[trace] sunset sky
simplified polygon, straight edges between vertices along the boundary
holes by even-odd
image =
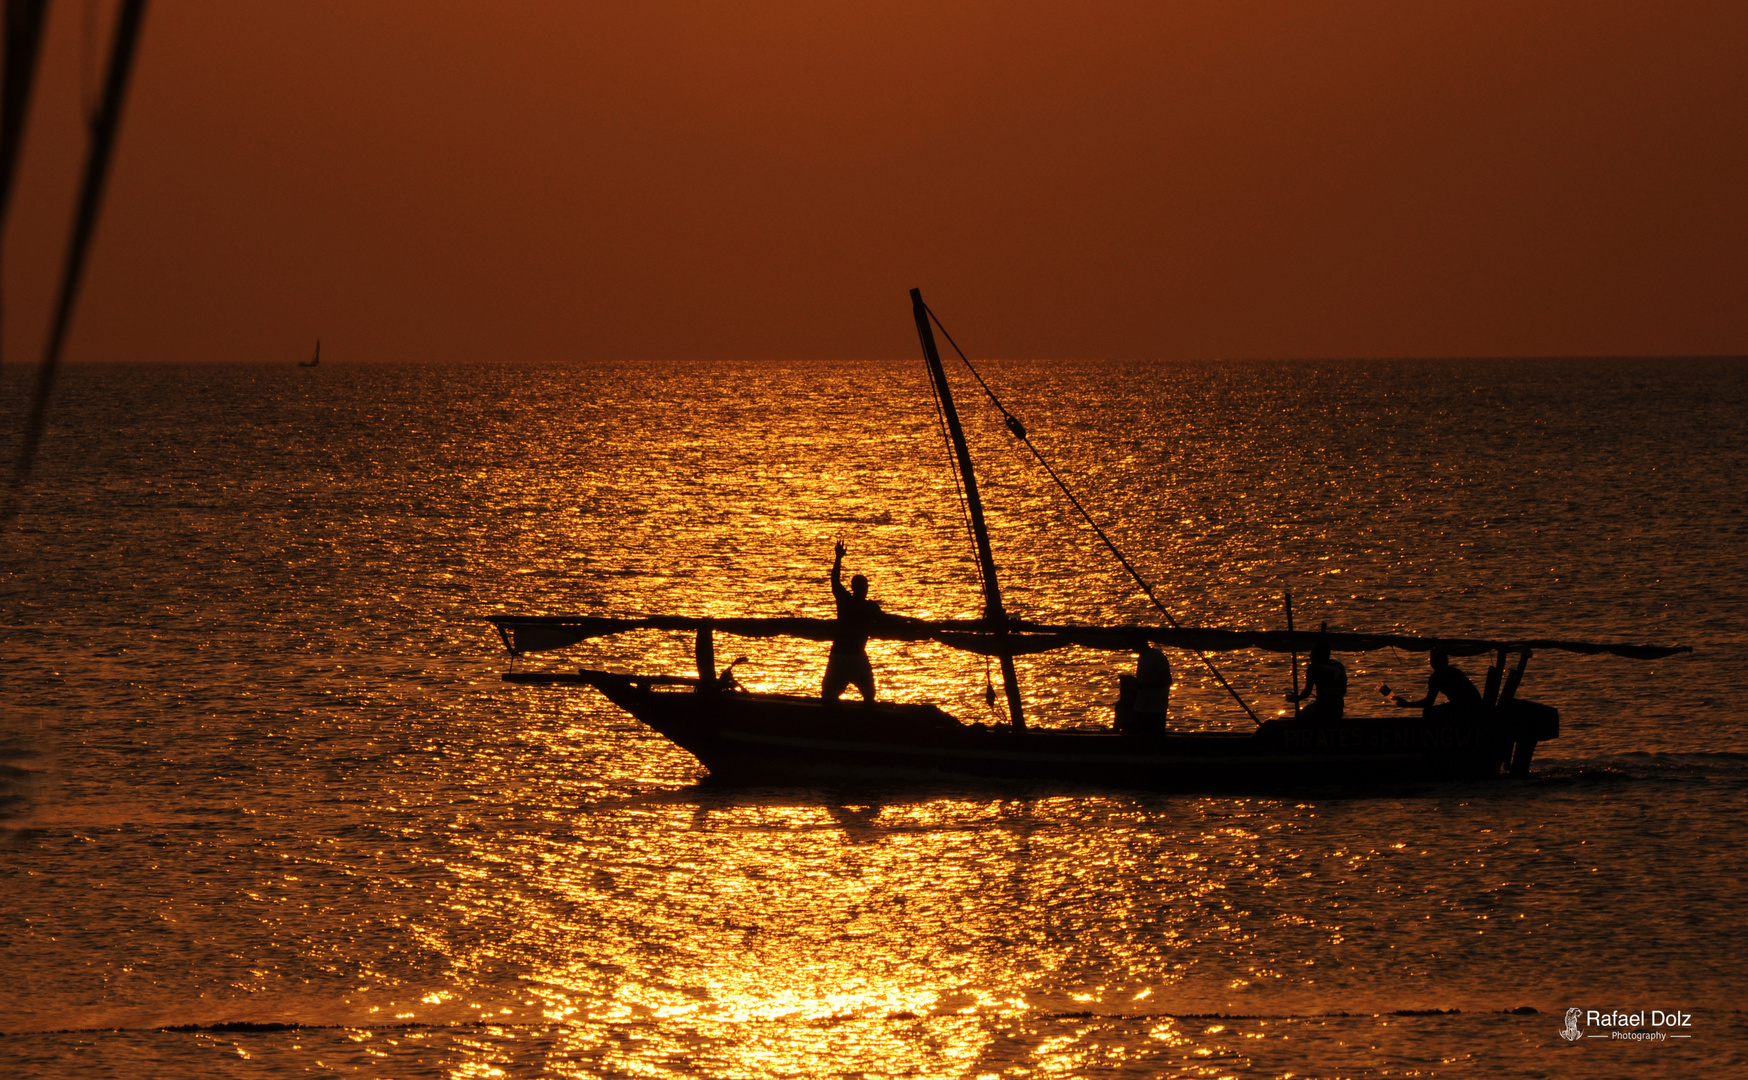
[[[1748,353],[1748,4],[1464,3],[211,3],[153,0],[68,360],[295,361],[321,336],[327,362],[910,356],[917,348],[905,291],[918,285],[967,349],[983,357],[1291,357]],[[54,3],[5,250],[5,359],[38,359],[84,149],[81,104],[96,97],[114,4]]]

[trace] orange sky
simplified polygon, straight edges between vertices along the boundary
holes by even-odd
[[[235,3],[152,0],[110,190],[68,354],[70,360],[297,360],[319,334],[327,361],[910,356],[917,349],[905,291],[916,284],[974,356],[1229,357],[1748,353],[1748,3],[1481,3],[992,3]],[[88,2],[55,2],[6,249],[6,358],[38,358],[83,148],[79,102],[94,91],[113,0],[94,6],[106,24],[87,35]]]

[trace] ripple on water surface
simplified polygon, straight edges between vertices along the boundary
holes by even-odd
[[[730,790],[700,782],[695,762],[592,695],[504,687],[484,613],[501,610],[829,614],[830,543],[840,536],[888,609],[932,617],[976,614],[976,582],[925,388],[908,364],[602,367],[73,369],[21,533],[0,552],[10,645],[0,657],[5,821],[0,1058],[47,1075],[121,1071],[604,1075],[1472,1075],[1578,1071],[1676,1076],[1743,1065],[1739,936],[1745,764],[1743,614],[1744,368],[1730,364],[989,365],[991,380],[1184,620],[1272,625],[1287,586],[1304,623],[1442,633],[1566,634],[1694,644],[1694,656],[1650,664],[1537,655],[1529,683],[1564,716],[1528,782],[1288,799],[1202,798],[1054,789]],[[1148,609],[1003,435],[965,401],[1011,609],[1075,619],[1142,619]],[[882,692],[983,718],[983,662],[931,646],[876,647]],[[1076,723],[1115,692],[1111,659],[1076,652],[1020,662],[1039,723]],[[1568,1006],[1680,1008],[1697,1017],[1687,1045],[1565,1044],[1558,1018]],[[755,689],[816,688],[824,650],[803,642],[735,642]],[[689,642],[652,633],[598,644],[588,662],[689,672]],[[1188,658],[1177,658],[1182,722],[1240,729],[1250,723]],[[1356,699],[1423,678],[1424,658],[1383,652],[1348,658]],[[1277,709],[1289,676],[1273,658],[1231,657],[1222,667],[1257,709]]]

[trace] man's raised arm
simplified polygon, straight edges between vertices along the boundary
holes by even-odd
[[[834,560],[830,577],[832,589],[835,597],[843,599],[851,595],[842,583],[841,576],[841,566],[846,550],[843,541],[838,541],[835,546]]]

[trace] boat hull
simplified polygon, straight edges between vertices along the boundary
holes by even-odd
[[[1557,714],[1543,706],[1492,712],[1453,722],[1413,716],[1351,719],[1332,726],[1310,726],[1290,720],[1269,721],[1253,733],[1180,732],[1138,737],[1107,730],[1025,729],[964,723],[932,705],[824,701],[815,697],[676,689],[649,678],[587,670],[575,675],[509,675],[512,682],[578,683],[595,687],[621,708],[696,757],[716,780],[738,783],[803,784],[852,782],[1033,781],[1178,791],[1243,791],[1330,786],[1359,787],[1496,776],[1518,755],[1525,768],[1533,742],[1557,735]]]

